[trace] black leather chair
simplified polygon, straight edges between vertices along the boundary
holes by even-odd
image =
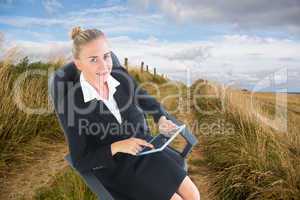
[[[103,185],[99,179],[94,175],[93,170],[85,173],[80,173],[75,169],[69,154],[65,156],[65,159],[74,170],[80,175],[87,185],[91,191],[97,195],[98,199],[105,200],[128,200],[126,198],[114,193],[109,192]],[[188,168],[187,163],[187,158],[193,147],[198,142],[194,135],[186,128],[180,133],[186,141],[186,145],[182,151],[180,152],[168,146],[166,149],[169,155],[173,157],[180,166],[187,171]],[[67,93],[65,86],[63,91],[58,86],[55,80],[54,76],[62,76],[67,77],[67,81],[73,81],[73,78],[78,72],[74,64],[75,63],[70,63],[55,71],[55,73],[51,76],[49,80],[49,84],[50,88],[49,87],[50,96],[52,100],[55,110],[56,108],[57,102],[54,102],[54,95],[63,95]],[[114,53],[112,53],[113,67],[122,67],[118,59]],[[183,124],[177,120],[171,115],[168,112],[164,111],[167,118],[173,121],[177,126]],[[146,126],[148,125],[145,119]],[[146,114],[144,114],[145,118],[146,120]]]

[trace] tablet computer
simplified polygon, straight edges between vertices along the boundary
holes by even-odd
[[[141,151],[138,154],[137,152],[137,156],[142,155],[144,155],[161,151],[168,145],[169,145],[174,138],[185,128],[185,125],[181,125],[172,130],[168,133],[167,134],[172,136],[170,137],[166,136],[163,134],[159,134],[150,140],[148,143],[151,143],[154,147],[153,149],[149,147],[143,147]]]

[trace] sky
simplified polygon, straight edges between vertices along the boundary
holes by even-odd
[[[139,65],[143,60],[152,71],[155,66],[158,72],[164,74],[173,79],[181,81],[189,85],[197,79],[202,78],[257,91],[277,91],[300,92],[300,0],[292,0],[184,0],[89,0],[83,1],[71,0],[0,0],[0,41],[3,40],[0,50],[0,56],[4,56],[8,49],[16,46],[22,49],[22,55],[28,55],[31,60],[51,60],[58,56],[64,56],[71,59],[71,41],[68,34],[75,25],[84,28],[97,28],[101,30],[107,35],[111,48],[122,62],[127,56],[130,64]]]

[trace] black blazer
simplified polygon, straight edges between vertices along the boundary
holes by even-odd
[[[70,63],[57,70],[52,77],[52,83],[51,94],[55,110],[69,146],[70,155],[75,168],[82,173],[86,171],[104,168],[111,170],[115,170],[116,164],[111,152],[111,143],[124,139],[132,137],[145,138],[149,135],[149,130],[145,122],[144,112],[153,116],[155,122],[157,123],[159,119],[165,112],[161,105],[143,89],[141,89],[133,78],[128,74],[127,70],[122,67],[117,63],[114,62],[114,66],[112,70],[111,75],[120,82],[114,95],[115,99],[120,110],[122,121],[120,125],[113,115],[102,101],[93,100],[89,102],[85,103],[83,99],[83,95],[79,79],[79,72],[74,63]]]

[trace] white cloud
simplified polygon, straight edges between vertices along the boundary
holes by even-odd
[[[213,79],[222,82],[238,82],[242,85],[253,84],[261,79],[261,75],[265,75],[274,72],[283,67],[286,67],[295,71],[300,71],[299,67],[300,63],[300,56],[296,53],[300,51],[300,42],[270,38],[266,38],[252,37],[244,35],[227,35],[229,36],[220,37],[210,41],[176,42],[161,41],[153,37],[146,40],[142,40],[136,41],[130,38],[126,37],[113,38],[112,44],[116,50],[117,54],[123,58],[128,57],[131,62],[138,66],[142,60],[151,67],[156,66],[159,72],[176,75],[178,79],[184,80],[186,77],[184,71],[190,68],[192,80],[202,78]],[[282,60],[283,57],[294,58],[287,60]],[[294,72],[293,75],[300,75]],[[204,56],[204,60],[202,55],[210,55]],[[181,76],[177,76],[181,73]]]
[[[297,52],[300,52],[300,42],[270,38],[266,38],[252,37],[244,35],[230,35],[221,37],[208,41],[175,42],[161,40],[152,36],[144,40],[136,40],[127,36],[113,37],[109,37],[109,41],[113,50],[117,55],[123,64],[125,56],[129,58],[129,63],[139,66],[142,61],[149,66],[151,71],[156,66],[158,73],[166,74],[175,79],[187,82],[187,76],[189,76],[194,80],[200,78],[204,78],[225,83],[234,82],[242,86],[247,85],[254,84],[264,76],[284,67],[290,69],[291,78],[294,80],[296,76],[299,80],[300,64],[300,57]],[[27,54],[31,55],[36,59],[41,58],[45,59],[61,55],[66,55],[70,58],[71,46],[70,42],[59,42],[51,41],[44,43],[20,41],[15,41],[15,43],[22,47]],[[280,59],[289,57],[294,59]],[[190,74],[186,75],[188,70],[190,70]]]
[[[53,26],[57,26],[65,24],[68,24],[69,22],[62,19],[48,18],[27,17],[21,16],[16,16],[12,17],[8,16],[2,16],[0,19],[0,23],[3,24],[10,25],[19,28],[25,28],[40,27]]]
[[[64,7],[63,6],[59,1],[60,0],[43,0],[42,3],[47,13],[52,14],[56,12],[60,9]]]
[[[108,33],[116,34],[127,33],[136,33],[134,32],[143,33],[149,31],[154,27],[161,24],[163,16],[158,14],[153,14],[137,15],[134,13],[130,12],[129,8],[125,6],[118,5],[114,6],[86,9],[65,13],[58,13],[56,16],[52,15],[46,18],[35,17],[17,16],[1,16],[0,20],[0,24],[3,24],[13,26],[17,28],[27,29],[44,28],[61,28],[70,29],[75,26],[81,26],[85,28],[96,27]],[[58,9],[62,6],[58,1],[49,0],[45,2],[45,7],[49,12],[53,12]]]
[[[107,15],[117,13],[124,12],[128,11],[126,7],[118,5],[114,5],[112,6],[97,8],[91,8],[80,10],[72,11],[67,13],[68,16],[90,16],[96,14],[103,13]]]
[[[224,1],[216,0],[187,0],[183,1],[179,0],[129,0],[130,5],[144,9],[151,8],[154,6],[163,13],[176,21],[180,23],[193,22],[204,24],[212,23],[223,24],[229,24],[242,29],[254,29],[258,28],[264,30],[270,28],[274,28],[278,30],[287,30],[293,33],[300,33],[300,4],[299,0],[284,0],[286,1],[278,0],[242,0],[244,1],[236,0],[228,0]]]
[[[183,46],[182,49],[176,50],[178,51],[173,52],[169,55],[166,55],[167,58],[171,60],[176,60],[180,61],[180,60],[184,61],[188,61],[190,60],[195,61],[200,63],[201,62],[209,58],[210,54],[210,50],[211,48],[210,46],[202,45],[200,46],[196,44],[197,45],[191,45],[191,44],[188,46]]]
[[[51,61],[51,59],[53,59],[61,57],[70,58],[71,56],[71,43],[69,42],[54,41],[44,42],[36,42],[20,40],[18,40],[11,42],[7,42],[7,46],[5,48],[4,52],[12,48],[17,47],[19,50],[20,48],[19,57],[29,56],[32,62],[33,61]]]

